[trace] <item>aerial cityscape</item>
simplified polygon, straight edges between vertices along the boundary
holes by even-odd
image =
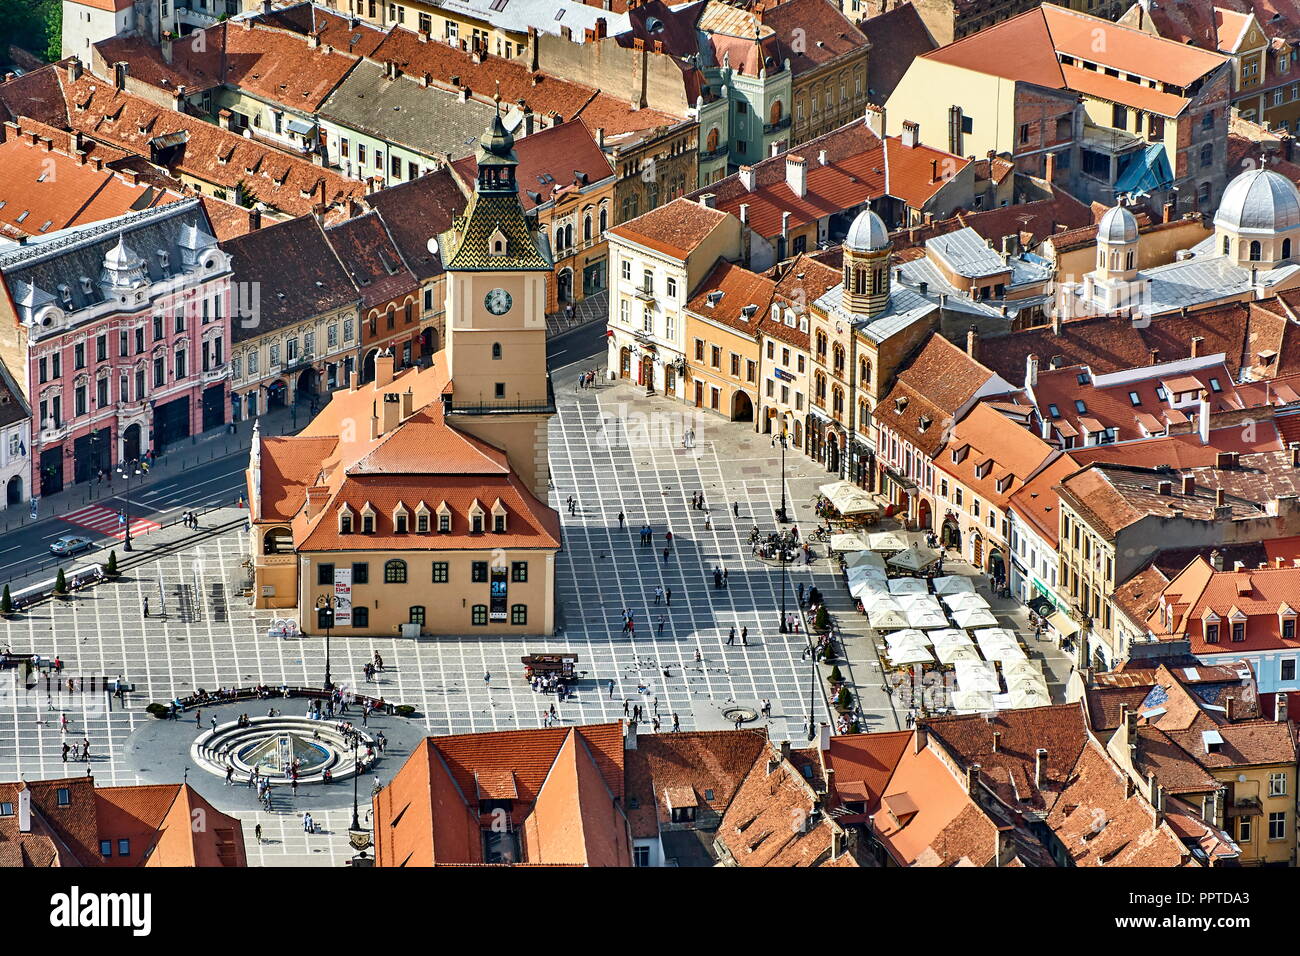
[[[547,0],[0,0],[0,867],[225,868],[456,866],[1231,869],[1296,866],[1300,635],[1300,0]],[[53,904],[52,926],[108,926],[76,888]],[[1131,912],[1163,916],[1160,883],[1126,883]],[[1245,928],[1250,918],[1209,907],[1205,926]]]

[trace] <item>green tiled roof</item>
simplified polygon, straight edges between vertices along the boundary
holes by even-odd
[[[472,196],[465,214],[453,223],[452,228],[438,237],[440,256],[446,271],[500,271],[504,269],[523,271],[549,271],[554,267],[546,234],[538,229],[536,223],[525,215],[517,194],[513,190],[508,194],[478,193]],[[498,227],[506,238],[507,255],[504,259],[489,255],[490,239]]]

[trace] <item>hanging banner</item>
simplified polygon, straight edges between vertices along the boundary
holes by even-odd
[[[352,626],[352,568],[340,569],[336,568],[334,575],[334,627]]]

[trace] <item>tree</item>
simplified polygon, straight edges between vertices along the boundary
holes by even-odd
[[[67,585],[65,573],[63,569],[59,567],[56,577],[54,592],[57,595],[63,595],[67,594]]]
[[[13,608],[9,585],[5,584],[3,589],[3,593],[0,597],[0,614],[7,615],[13,613]]]
[[[829,623],[829,615],[825,605],[819,605],[815,617],[815,627],[820,631],[824,631],[827,627]]]
[[[4,38],[0,50],[0,65],[8,61],[8,45],[12,44],[39,57],[52,61],[61,59],[62,0],[0,0],[0,38]]]
[[[847,711],[852,707],[853,699],[852,693],[847,686],[841,686],[836,702],[837,707],[842,711]]]
[[[50,0],[44,8],[43,23],[45,34],[45,45],[44,54],[46,61],[55,62],[62,58],[62,36],[63,4],[57,0]]]
[[[843,683],[843,676],[837,664],[836,666],[835,664],[830,675],[830,681],[835,684],[839,684]]]
[[[115,550],[110,552],[106,568],[106,574],[111,577],[117,576],[119,572],[118,570],[116,554]]]

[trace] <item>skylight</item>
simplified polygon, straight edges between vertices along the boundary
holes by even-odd
[[[1085,402],[1082,400],[1075,400],[1074,404],[1077,412],[1082,414],[1087,412],[1087,408]]]

